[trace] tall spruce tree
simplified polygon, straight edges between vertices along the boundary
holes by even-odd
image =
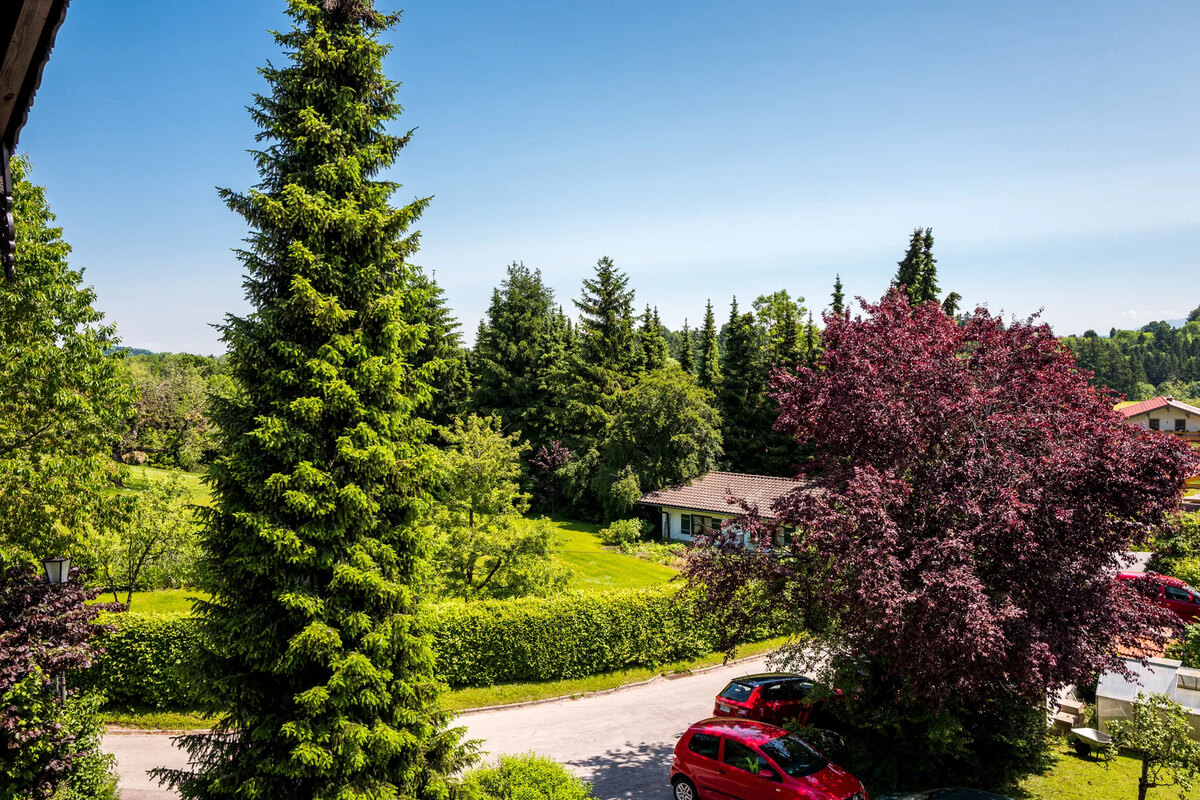
[[[507,432],[519,431],[536,448],[549,442],[554,436],[547,386],[552,372],[562,366],[571,338],[568,321],[554,303],[554,292],[544,282],[540,271],[530,269],[521,262],[508,266],[506,277],[494,294],[491,303],[480,326],[472,356],[472,370],[475,382],[471,400],[471,407],[482,416],[499,416]]]
[[[651,307],[647,304],[643,317],[642,327],[639,332],[639,338],[642,366],[645,371],[652,371],[663,368],[667,363],[669,355],[667,342],[663,336],[661,322],[656,307],[652,312]]]
[[[416,319],[427,327],[422,346],[413,360],[415,366],[428,366],[431,371],[429,380],[432,390],[431,397],[417,408],[418,415],[439,427],[447,427],[466,413],[471,387],[471,378],[467,360],[467,352],[461,341],[460,324],[447,305],[444,291],[437,283],[434,277],[419,271],[413,275],[413,289],[427,298]]]
[[[381,34],[399,20],[376,12],[366,0],[289,0],[290,30],[275,34],[288,64],[261,69],[272,93],[257,98],[252,114],[268,146],[256,156],[262,181],[246,194],[222,190],[223,199],[250,224],[249,250],[240,252],[252,313],[224,324],[231,373],[242,391],[216,405],[225,453],[208,471],[215,504],[205,517],[203,588],[209,597],[195,605],[204,644],[200,691],[203,707],[222,715],[213,732],[185,738],[191,768],[158,773],[188,798],[330,799],[445,798],[464,754],[458,730],[447,730],[429,635],[422,621],[423,532],[434,453],[425,443],[430,427],[413,412],[429,399],[428,370],[410,367],[424,343],[422,313],[430,299],[407,261],[417,248],[417,233],[408,231],[428,200],[395,209],[388,202],[397,185],[378,178],[409,140],[386,133],[386,123],[398,115],[397,85],[383,75]]]
[[[719,340],[711,301],[707,301],[703,327],[701,333],[701,350],[697,378],[697,383],[706,390],[716,393],[720,387],[721,380]]]
[[[840,280],[840,273],[835,276],[834,288],[831,297],[831,310],[834,314],[841,315],[845,313],[845,301],[842,282]]]
[[[932,228],[915,228],[910,238],[909,245],[904,257],[898,264],[898,269],[892,283],[895,287],[902,287],[911,305],[915,306],[938,300],[940,289],[937,282],[936,259],[932,255],[933,241]]]
[[[681,334],[679,356],[678,360],[681,368],[687,375],[694,377],[694,361],[692,335],[686,318],[685,318]]]
[[[633,309],[634,291],[628,288],[628,276],[617,269],[610,258],[603,257],[597,262],[594,278],[584,279],[581,297],[574,302],[581,314],[579,322],[581,341],[581,357],[586,364],[621,375],[635,374],[638,368],[635,344]]]

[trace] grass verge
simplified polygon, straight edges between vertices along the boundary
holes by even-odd
[[[1109,765],[1098,759],[1076,756],[1065,739],[1052,745],[1055,764],[1044,774],[1031,777],[1022,782],[1016,797],[1025,800],[1134,800],[1138,794],[1138,780],[1140,773],[1140,760],[1121,754]],[[1147,792],[1147,800],[1172,800],[1181,796],[1177,788],[1158,787]],[[1182,796],[1189,798],[1200,798],[1200,793],[1193,791]]]
[[[171,710],[125,707],[102,708],[99,715],[102,724],[124,728],[142,730],[193,730],[210,729],[217,721],[192,710]]]

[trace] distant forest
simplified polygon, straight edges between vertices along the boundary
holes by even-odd
[[[1081,336],[1063,336],[1063,343],[1071,349],[1079,366],[1093,373],[1092,385],[1106,387],[1125,396],[1130,400],[1141,400],[1160,395],[1169,396],[1182,400],[1200,400],[1200,306],[1189,314],[1186,324],[1177,328],[1164,321],[1152,322],[1137,330],[1120,330],[1113,328],[1105,338],[1090,329]]]

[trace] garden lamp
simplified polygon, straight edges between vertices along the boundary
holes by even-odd
[[[70,561],[69,557],[45,558],[42,563],[49,583],[54,584],[65,584],[69,581]]]

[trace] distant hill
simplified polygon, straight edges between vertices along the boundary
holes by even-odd
[[[151,351],[146,349],[123,347],[114,347],[106,351],[106,355],[110,355],[121,352],[127,353],[132,356],[143,355],[153,355],[155,351]]]

